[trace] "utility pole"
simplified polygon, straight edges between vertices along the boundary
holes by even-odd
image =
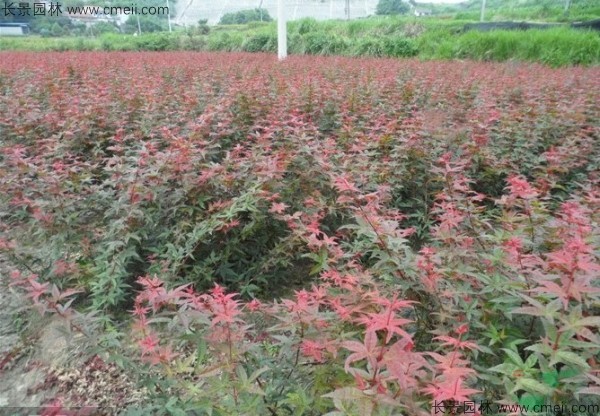
[[[280,61],[284,60],[287,56],[287,32],[285,16],[284,4],[284,0],[278,0],[278,17],[277,21],[278,31],[278,58]]]
[[[168,14],[167,16],[168,20],[168,24],[169,32],[172,32],[171,20],[170,7],[169,0],[166,0]]]
[[[481,6],[480,22],[483,22],[485,17],[484,18],[485,14],[486,0],[480,0],[482,1]]]
[[[346,0],[345,3],[346,20],[350,20],[350,0]]]
[[[570,5],[571,1],[570,0],[566,0],[565,3],[565,12],[568,12]]]

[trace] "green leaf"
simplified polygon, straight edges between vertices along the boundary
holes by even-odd
[[[538,358],[536,354],[530,354],[526,361],[525,360],[525,365],[527,368],[531,368],[534,367],[537,362]]]
[[[581,368],[587,369],[591,368],[586,361],[582,357],[575,353],[568,351],[557,351],[553,359],[550,363],[550,366],[560,362],[567,364],[575,365]]]
[[[180,408],[178,402],[178,398],[172,397],[165,406],[166,411],[167,410],[169,415],[178,416],[186,416],[186,412]]]
[[[578,376],[582,373],[576,369],[567,367],[562,367],[558,375],[558,380],[568,379],[569,378]]]
[[[250,381],[252,382],[256,380],[262,374],[271,369],[267,366],[261,368],[256,370],[250,375],[249,380]]]
[[[505,351],[505,352],[514,363],[521,367],[524,366],[524,363],[522,359],[517,352],[513,351],[509,349],[504,348],[501,350]]]
[[[542,380],[545,385],[552,387],[556,387],[558,384],[558,375],[555,369],[551,371],[542,373]]]
[[[543,395],[548,396],[553,395],[554,389],[546,385],[539,382],[539,381],[529,378],[522,378],[517,381],[516,386],[512,389],[513,394],[516,390],[523,389],[529,392],[539,393]]]
[[[489,371],[502,373],[503,374],[507,375],[511,375],[518,367],[513,364],[509,363],[503,363],[501,364],[493,367],[489,369]]]
[[[540,406],[544,404],[545,404],[545,400],[544,396],[534,395],[530,393],[525,393],[519,399],[518,403],[524,407],[527,408],[534,408],[534,406]]]
[[[587,317],[579,319],[574,326],[584,327],[591,326],[600,327],[600,316],[589,316],[591,317]]]
[[[322,396],[333,399],[334,404],[338,410],[346,410],[345,403],[351,403],[358,407],[361,415],[371,415],[373,411],[373,404],[369,398],[359,389],[351,387],[344,387]]]

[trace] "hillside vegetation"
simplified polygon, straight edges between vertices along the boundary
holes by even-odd
[[[545,21],[575,21],[596,19],[600,17],[600,2],[593,0],[571,0],[569,9],[565,13],[565,0],[486,0],[486,20],[522,20]],[[435,4],[429,6],[435,13],[458,19],[480,20],[481,0],[469,0],[463,3],[446,5]]]
[[[578,65],[594,65],[600,63],[600,36],[598,32],[560,27],[554,29],[522,31],[463,32],[463,26],[469,21],[443,20],[437,18],[419,19],[403,17],[376,17],[355,21],[318,21],[308,18],[288,24],[288,47],[291,54],[391,57],[418,57],[422,59],[469,59],[491,61],[516,60],[538,62],[553,66]],[[197,29],[174,33],[153,33],[135,37],[122,34],[107,34],[94,38],[73,37],[57,38],[0,38],[0,50],[60,51],[69,50],[87,50],[124,51],[147,50],[154,51],[167,50],[275,52],[277,47],[276,22],[212,27],[208,32]]]

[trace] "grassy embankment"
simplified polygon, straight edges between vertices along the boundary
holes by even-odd
[[[318,22],[310,18],[289,23],[288,30],[288,44],[290,54],[305,54],[359,56],[416,57],[423,59],[468,59],[498,61],[513,60],[539,62],[553,66],[578,65],[592,65],[600,63],[600,34],[596,32],[559,27],[545,30],[474,32],[463,32],[462,27],[469,21],[457,19],[397,17],[375,17],[354,21],[332,21]],[[32,36],[24,38],[0,38],[0,50],[58,51],[67,50],[177,50],[275,52],[277,45],[275,23],[256,24],[212,27],[208,34],[201,34],[195,29],[173,33],[153,33],[136,37],[122,34],[107,34],[94,38],[44,38]]]
[[[486,0],[486,6],[485,17],[486,21],[519,21],[562,22],[588,21],[600,18],[600,3],[596,0],[572,0],[568,11],[564,10],[565,0]],[[481,0],[468,0],[464,3],[452,4],[436,4],[429,6],[438,14],[446,15],[459,20],[480,20]]]

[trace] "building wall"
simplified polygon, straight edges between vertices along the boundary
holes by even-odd
[[[22,36],[25,34],[22,27],[1,26],[0,27],[0,36]]]

